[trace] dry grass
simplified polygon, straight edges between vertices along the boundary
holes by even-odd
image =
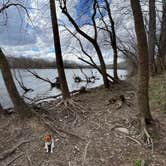
[[[151,109],[154,110],[158,109],[163,112],[166,113],[166,73],[159,75],[155,77],[151,78],[150,83],[150,87],[149,91],[150,101]]]

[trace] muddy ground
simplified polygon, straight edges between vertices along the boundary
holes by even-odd
[[[75,103],[67,108],[63,105],[56,107],[57,101],[42,104],[42,109],[35,110],[42,119],[35,117],[23,121],[19,120],[17,113],[13,113],[12,115],[5,115],[1,113],[0,118],[0,166],[83,166],[139,166],[141,162],[145,162],[149,166],[166,166],[166,113],[160,110],[160,107],[152,106],[151,111],[156,123],[149,127],[154,144],[148,145],[142,140],[139,129],[139,115],[137,111],[135,91],[134,86],[127,81],[125,81],[118,85],[113,85],[108,91],[102,87],[90,90],[86,93],[77,95],[72,98]],[[44,147],[43,136],[50,133],[53,135],[55,140],[55,147],[53,155],[45,152]],[[114,96],[119,96],[124,94],[126,101],[118,108],[116,102],[112,104],[108,101]],[[42,120],[43,119],[50,125],[46,125]],[[17,149],[11,149],[16,145]],[[9,151],[10,155],[6,155]],[[19,141],[22,144],[18,145]]]

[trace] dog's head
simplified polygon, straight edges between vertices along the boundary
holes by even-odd
[[[52,138],[53,137],[49,134],[47,135],[45,135],[43,139],[45,143],[46,142],[51,142]]]

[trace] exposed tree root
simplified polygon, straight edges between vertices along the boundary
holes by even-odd
[[[31,141],[29,140],[24,140],[22,141],[21,141],[13,147],[12,148],[7,150],[2,153],[0,153],[0,160],[4,160],[5,159],[16,151],[18,147],[19,148],[22,144],[28,143]]]
[[[152,151],[153,154],[154,148],[153,139],[152,138],[148,132],[146,128],[147,127],[144,127],[140,136],[141,136],[141,139],[142,137],[144,141],[146,146],[151,147]]]
[[[62,100],[55,106],[57,107],[61,106],[61,105],[65,107],[63,108],[71,112],[71,114],[72,112],[75,118],[77,116],[75,115],[79,112],[81,112],[83,114],[87,111],[83,109],[85,108],[84,107],[76,101],[72,99],[65,99],[67,100]]]
[[[79,136],[75,134],[60,128],[59,128],[52,124],[48,122],[43,119],[44,124],[52,131],[56,133],[59,133],[62,138],[62,135],[60,133],[66,134],[67,135],[71,137],[73,137],[80,140],[84,141],[86,139],[79,137],[81,136]]]
[[[64,135],[64,134],[69,136],[72,137],[73,137],[80,140],[84,141],[85,139],[80,137],[77,135],[71,132],[67,131],[64,129],[62,129],[56,126],[55,125],[54,119],[51,119],[53,118],[46,116],[48,117],[43,117],[37,113],[35,111],[35,114],[39,119],[42,123],[43,124],[54,133],[58,134],[61,138],[66,138]]]

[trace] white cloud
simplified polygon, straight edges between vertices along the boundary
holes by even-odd
[[[51,23],[49,5],[49,0],[42,0],[38,1],[32,0],[22,0],[21,2],[26,5],[34,9],[28,9],[30,14],[33,25],[27,17],[25,11],[20,10],[22,18],[16,8],[12,7],[7,10],[8,18],[6,26],[0,26],[0,36],[1,34],[0,42],[0,46],[4,47],[7,53],[8,54],[16,56],[25,56],[54,58],[53,45],[53,36],[52,34]],[[132,18],[132,14],[130,5],[129,0],[112,0],[111,7],[112,15],[115,22],[117,36],[122,40],[127,43],[130,39],[128,31],[132,34],[134,34],[134,26]],[[75,55],[83,56],[78,41],[72,37],[73,36],[66,31],[65,32],[63,27],[60,27],[60,33],[61,43],[64,59],[77,59]],[[105,39],[109,40],[108,34],[102,31],[100,31],[98,38],[104,56],[107,61],[112,61],[112,54],[110,45],[105,45]],[[98,59],[96,53],[93,47],[87,40],[83,38],[78,35],[80,37],[84,47],[94,58],[96,62]],[[67,18],[62,14],[57,1],[56,2],[56,7],[58,19],[66,23],[66,25],[72,30],[70,31],[74,31],[74,27],[69,23]],[[68,9],[74,18],[76,18],[76,5],[78,4],[78,0],[68,0]],[[93,37],[94,31],[92,27],[88,25],[83,25],[82,30]],[[101,21],[97,20],[97,25],[102,25]],[[3,17],[1,14],[0,21],[2,21]],[[104,20],[108,21],[107,15]]]

